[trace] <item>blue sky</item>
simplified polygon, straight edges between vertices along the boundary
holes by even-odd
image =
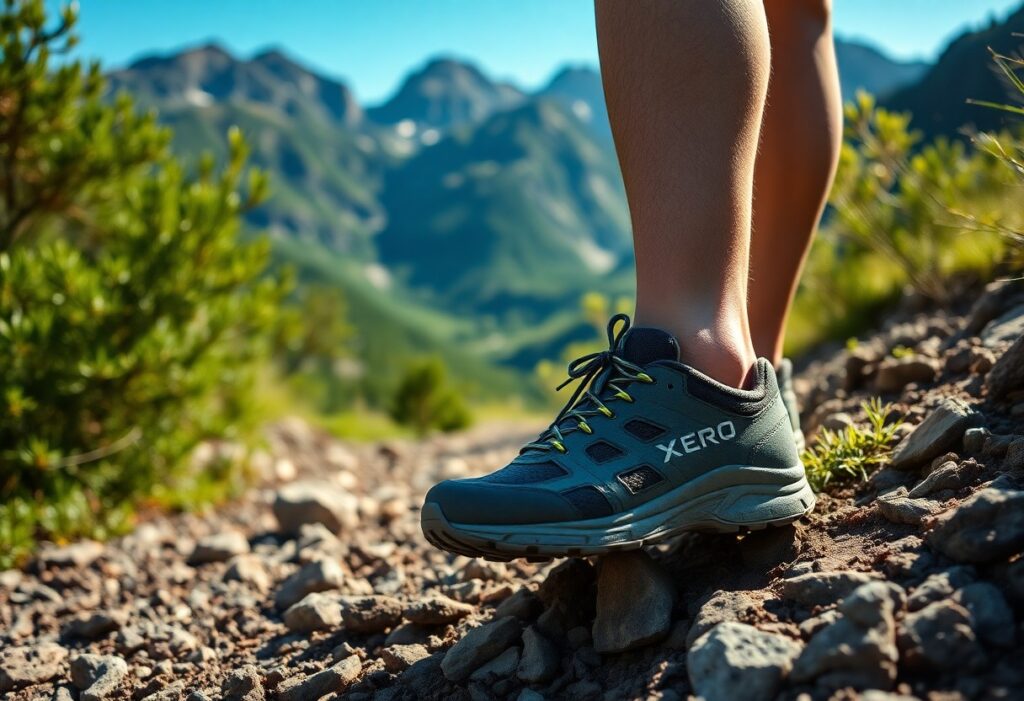
[[[107,67],[123,65],[142,55],[165,52],[213,40],[244,57],[268,46],[277,46],[319,71],[345,79],[361,101],[372,103],[386,97],[410,68],[439,53],[472,59],[491,74],[530,88],[542,83],[561,63],[597,62],[591,0],[80,0],[82,45],[81,55],[102,60]],[[866,39],[898,58],[934,58],[949,38],[965,28],[977,26],[1018,6],[1022,0],[834,0],[836,30],[842,36]],[[48,0],[48,6],[57,7],[62,3]]]

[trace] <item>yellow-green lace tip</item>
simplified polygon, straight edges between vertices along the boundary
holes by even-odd
[[[604,415],[609,418],[613,418],[613,412],[606,407],[602,406],[600,408],[599,406],[599,411]]]
[[[653,383],[654,379],[646,373],[641,372],[636,376],[639,380],[645,383]]]
[[[617,391],[615,396],[628,402],[632,402],[633,400],[631,396],[623,390]]]
[[[555,449],[562,453],[566,453],[566,449],[564,445],[561,441],[552,441],[551,444]]]
[[[578,424],[579,429],[585,433],[590,434],[592,433],[592,428],[585,422],[580,421]]]

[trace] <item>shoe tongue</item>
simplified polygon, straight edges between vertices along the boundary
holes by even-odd
[[[631,327],[623,337],[617,355],[628,361],[640,366],[644,366],[657,360],[665,360],[678,361],[680,353],[678,341],[666,331],[653,327]]]

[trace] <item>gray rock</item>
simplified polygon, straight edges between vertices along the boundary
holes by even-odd
[[[717,624],[727,621],[736,621],[742,618],[750,611],[756,608],[759,602],[748,591],[717,591],[701,603],[695,614],[687,632],[686,643],[687,648],[691,647],[698,638]]]
[[[401,621],[403,606],[398,600],[388,596],[351,596],[340,598],[342,623],[346,630],[361,633],[373,633],[382,632],[397,625]]]
[[[697,640],[687,655],[687,669],[693,689],[707,701],[733,701],[740,698],[749,701],[770,701],[774,699],[784,679],[801,650],[801,645],[792,639],[776,634],[761,631],[749,625],[735,622],[724,622],[714,627]]]
[[[79,701],[99,701],[115,693],[120,683],[127,673],[128,666],[124,659],[111,655],[104,656],[91,654],[82,654],[71,660],[70,669],[72,683],[80,690]]]
[[[979,334],[983,345],[989,348],[997,348],[1020,337],[1024,332],[1024,305],[1018,305],[1006,311],[986,325]]]
[[[921,498],[910,498],[907,491],[903,486],[896,490],[877,496],[876,503],[879,513],[887,520],[891,522],[912,525],[919,525],[923,519],[941,511],[941,505],[937,501]]]
[[[614,653],[642,647],[664,638],[671,628],[671,615],[675,597],[675,585],[667,572],[642,551],[611,554],[603,558],[598,576],[596,615],[593,626],[594,648],[601,653]]]
[[[879,392],[896,392],[902,390],[908,383],[933,382],[938,372],[938,363],[933,359],[915,355],[900,358],[888,357],[878,364],[875,380],[875,389]]]
[[[322,593],[311,593],[285,611],[283,615],[283,620],[288,629],[296,633],[307,633],[324,630],[329,630],[339,627],[342,622],[342,608],[337,596],[332,596]]]
[[[499,618],[511,615],[524,621],[534,620],[543,610],[543,604],[536,593],[525,587],[521,587],[499,604],[495,610],[495,617]]]
[[[268,590],[272,582],[265,563],[259,556],[251,554],[242,554],[231,559],[223,575],[223,581],[236,581],[248,584],[260,591]]]
[[[982,452],[986,440],[991,433],[984,427],[975,427],[967,429],[963,438],[964,449],[967,454],[972,454],[976,455]]]
[[[385,645],[395,645],[422,644],[428,642],[436,629],[431,627],[405,622],[397,625],[389,632],[385,640]]]
[[[82,614],[71,620],[65,628],[65,634],[70,637],[94,640],[106,635],[118,629],[127,622],[127,614],[122,611],[100,611],[89,614]]]
[[[516,701],[546,701],[546,698],[538,692],[528,688],[524,688],[520,693]]]
[[[908,496],[915,499],[927,496],[935,492],[946,490],[958,490],[972,483],[974,479],[980,471],[979,466],[972,459],[959,464],[951,460],[943,463],[910,490]]]
[[[951,669],[977,670],[986,660],[972,628],[970,614],[965,608],[951,601],[937,601],[918,611],[909,613],[901,624],[898,642],[905,663],[910,667],[925,668],[936,670]]]
[[[991,486],[980,490],[956,507],[938,516],[936,526],[928,536],[929,544],[955,561],[969,563],[986,563],[1006,558],[1024,549],[1024,491]]]
[[[899,587],[890,583],[875,581],[861,585],[839,604],[837,619],[814,634],[794,664],[790,677],[799,683],[817,680],[818,684],[830,688],[844,687],[889,689],[896,679],[898,654],[895,642],[895,613],[903,606],[904,594]]]
[[[1000,399],[1024,385],[1024,335],[1022,335],[998,358],[986,377],[986,385],[990,396],[995,399]]]
[[[955,447],[961,440],[965,431],[978,419],[976,414],[964,401],[953,398],[945,398],[935,407],[924,421],[913,430],[895,449],[892,460],[893,467],[900,469],[916,468]]]
[[[846,597],[860,586],[878,578],[877,574],[845,570],[826,572],[811,572],[781,581],[776,587],[781,598],[809,606],[824,606],[833,604]]]
[[[398,674],[417,662],[430,656],[429,650],[422,644],[402,644],[385,647],[381,652],[381,657],[387,670],[393,674]]]
[[[298,534],[304,524],[320,523],[336,533],[346,529],[356,528],[359,523],[357,498],[330,482],[300,481],[282,487],[277,493],[273,503],[273,511],[282,531],[287,533]]]
[[[968,585],[974,581],[976,576],[973,568],[966,566],[955,566],[931,575],[914,590],[907,600],[907,608],[911,611],[918,611],[933,602],[950,598],[956,590]]]
[[[511,647],[474,671],[470,676],[470,680],[483,682],[506,678],[515,674],[520,661],[520,655],[518,647]]]
[[[266,695],[258,668],[254,665],[246,665],[228,673],[221,686],[223,701],[263,701]]]
[[[424,625],[440,625],[455,622],[475,612],[475,606],[456,601],[448,597],[436,594],[411,602],[405,609],[403,613],[404,618],[411,622]]]
[[[442,673],[450,681],[464,681],[478,668],[512,645],[520,637],[521,629],[519,621],[511,616],[489,622],[470,630],[453,646],[448,650],[441,664]]]
[[[523,650],[517,671],[517,677],[522,681],[530,684],[547,682],[554,678],[560,668],[560,656],[557,649],[550,641],[534,628],[530,627],[525,630],[522,637],[523,643]]]
[[[58,548],[46,548],[38,556],[41,563],[46,566],[86,568],[92,564],[104,553],[104,545],[98,542],[89,540],[85,540]]]
[[[275,595],[275,604],[280,609],[286,609],[299,601],[308,594],[318,592],[338,589],[343,587],[345,576],[341,567],[336,561],[324,559],[308,563],[283,581]]]
[[[278,687],[277,698],[281,701],[307,701],[320,698],[330,693],[343,692],[358,678],[362,671],[362,664],[358,656],[352,655],[323,670],[301,679],[288,679]]]
[[[41,643],[33,646],[4,647],[0,652],[0,692],[12,691],[23,687],[48,681],[58,674],[67,655],[67,649],[55,643]]]
[[[999,588],[988,582],[976,582],[965,586],[956,593],[953,600],[967,609],[971,616],[974,631],[982,641],[997,647],[1006,648],[1013,646],[1015,635],[1014,616],[1011,608]]]
[[[208,536],[199,540],[188,559],[189,564],[196,565],[226,561],[235,556],[248,553],[250,549],[248,539],[239,531],[226,531],[225,532]]]

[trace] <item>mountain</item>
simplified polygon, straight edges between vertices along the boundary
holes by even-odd
[[[380,124],[393,125],[410,122],[417,129],[432,129],[444,131],[481,122],[493,113],[514,107],[524,101],[525,95],[514,87],[490,80],[474,65],[449,58],[437,58],[427,63],[424,67],[408,76],[394,96],[381,105],[370,109],[369,114],[372,120]]]
[[[551,79],[536,95],[554,100],[573,112],[578,119],[589,126],[596,137],[610,144],[612,136],[608,117],[600,71],[588,66],[566,66],[557,72]]]
[[[174,128],[176,150],[191,156],[205,150],[223,156],[226,130],[234,124],[243,129],[252,151],[251,162],[272,174],[273,186],[268,202],[248,215],[249,224],[277,235],[312,242],[367,260],[373,257],[371,238],[381,227],[385,218],[376,196],[383,172],[405,147],[404,142],[369,123],[361,107],[345,84],[316,74],[277,51],[264,52],[249,60],[239,60],[214,44],[172,55],[147,57],[108,75],[111,92],[126,90],[144,107],[156,109],[162,122]]]
[[[376,239],[382,263],[404,274],[409,285],[436,299],[436,303],[461,312],[543,308],[550,310],[584,290],[598,286],[599,279],[614,269],[629,255],[630,239],[624,193],[613,152],[594,140],[584,125],[555,101],[534,98],[519,108],[494,115],[470,132],[455,134],[424,150],[386,178],[382,199],[390,221]]]
[[[854,98],[858,90],[864,90],[876,96],[883,96],[918,80],[930,66],[925,61],[899,61],[891,58],[875,47],[862,42],[835,37],[836,57],[840,75],[841,90],[844,102]]]
[[[981,130],[996,130],[1012,124],[1019,124],[1020,118],[997,110],[967,103],[968,98],[1002,103],[1021,104],[1021,97],[992,63],[989,47],[1003,55],[1020,56],[1024,50],[1024,4],[1001,22],[991,21],[986,28],[965,32],[948,45],[938,60],[920,80],[894,93],[881,101],[882,106],[899,111],[910,111],[913,115],[913,125],[930,137],[941,135],[957,137],[966,124]]]

